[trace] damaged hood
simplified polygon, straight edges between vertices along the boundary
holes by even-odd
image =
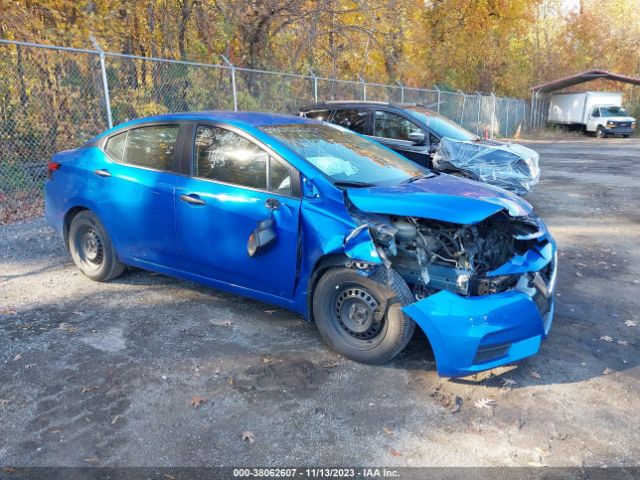
[[[518,196],[496,187],[444,174],[436,174],[435,176],[427,177],[414,181],[401,183],[389,186],[378,186],[367,188],[349,188],[347,192],[349,199],[359,210],[371,213],[417,217],[459,224],[472,224],[477,223],[502,210],[506,210],[512,217],[527,216],[532,212],[532,206]]]

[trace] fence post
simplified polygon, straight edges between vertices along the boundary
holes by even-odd
[[[312,77],[313,81],[314,97],[314,103],[318,103],[318,86],[317,77],[314,71],[309,66],[308,71]]]
[[[233,99],[234,111],[238,111],[237,91],[236,84],[235,65],[230,62],[227,57],[221,54],[221,57],[226,64],[226,65],[230,67]]]
[[[492,107],[491,120],[490,118],[491,124],[491,134],[490,138],[494,139],[494,133],[495,135],[494,128],[495,123],[496,107],[496,97],[494,93],[494,92],[491,93],[492,103]]]
[[[477,122],[476,133],[478,135],[480,135],[480,124],[482,97],[481,93],[477,91],[476,92],[476,93],[478,97],[477,118]]]
[[[107,122],[108,128],[112,128],[113,126],[112,116],[108,83],[105,61],[105,55],[103,50],[97,42],[95,38],[91,34],[90,38],[95,48],[99,53],[101,72],[102,81],[104,93],[105,105],[106,112],[107,116]]]
[[[404,86],[400,81],[396,81],[395,83],[400,86],[400,103],[404,103],[404,96],[405,98],[404,91]]]
[[[511,100],[508,96],[507,98],[507,102],[506,117],[505,136],[509,137],[509,116],[510,102]]]
[[[437,92],[437,113],[440,113],[441,92],[441,91],[438,86],[434,86]]]
[[[460,120],[459,124],[463,125],[464,114],[466,99],[466,94],[460,90],[458,90],[459,94],[463,96],[463,101],[461,111]]]
[[[357,77],[362,84],[363,88],[363,101],[365,101],[367,100],[366,82],[360,74],[357,74]]]

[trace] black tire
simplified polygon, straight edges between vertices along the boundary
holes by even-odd
[[[370,277],[362,276],[352,269],[346,268],[333,268],[324,273],[318,282],[313,294],[313,311],[315,322],[321,335],[330,348],[348,358],[359,362],[371,364],[380,364],[388,362],[404,349],[410,340],[415,330],[415,323],[401,311],[402,307],[415,301],[406,283],[395,271],[382,267]]]
[[[596,130],[595,136],[598,138],[605,138],[607,135],[602,126],[598,126]]]
[[[117,277],[123,273],[126,267],[119,259],[116,253],[111,240],[106,230],[96,215],[92,211],[84,210],[73,217],[69,228],[68,239],[69,251],[76,266],[89,278],[96,281],[107,281]]]
[[[623,138],[628,138],[631,136],[628,134],[623,134],[623,136],[622,134]]]

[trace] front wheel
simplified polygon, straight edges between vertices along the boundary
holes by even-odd
[[[106,230],[96,215],[92,211],[84,210],[73,217],[69,228],[68,241],[70,253],[75,264],[86,276],[96,281],[108,281],[122,274],[126,267],[118,258],[111,240]]]
[[[604,138],[606,137],[606,133],[603,127],[602,126],[598,126],[596,130],[596,137],[599,138]]]
[[[390,361],[408,344],[415,329],[415,323],[402,312],[401,308],[415,301],[408,287],[402,278],[393,270],[381,268],[368,278],[349,268],[333,268],[325,273],[320,279],[313,294],[313,313],[318,330],[325,341],[332,349],[348,358],[362,363],[379,364]]]

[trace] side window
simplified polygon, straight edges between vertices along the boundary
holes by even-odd
[[[304,113],[304,117],[312,119],[316,119],[322,121],[327,121],[330,111],[328,110],[315,110],[307,112]]]
[[[267,167],[269,155],[255,144],[235,133],[219,127],[207,126],[199,126],[196,131],[195,146],[195,169],[194,176],[249,187],[263,189],[267,189]]]
[[[171,171],[173,162],[175,145],[178,135],[179,129],[179,125],[153,125],[155,126],[142,127],[129,130],[124,151],[124,162],[128,164],[167,171]]]
[[[600,117],[600,115],[599,108],[595,107],[597,108],[594,108],[591,115],[593,116],[591,117]]]
[[[125,132],[115,135],[109,138],[107,142],[105,150],[107,154],[116,160],[122,162],[125,143],[127,138],[127,132]]]
[[[280,163],[277,159],[270,157],[269,162],[269,190],[275,193],[283,195],[291,195],[291,176],[288,168]]]
[[[411,141],[410,133],[415,132],[420,133],[423,131],[411,121],[397,114],[384,111],[376,111],[374,118],[374,136],[385,138],[401,140]]]
[[[345,110],[336,110],[330,122],[344,127],[361,134],[366,134],[366,123],[367,111],[365,110],[360,111],[355,109],[349,109]]]

